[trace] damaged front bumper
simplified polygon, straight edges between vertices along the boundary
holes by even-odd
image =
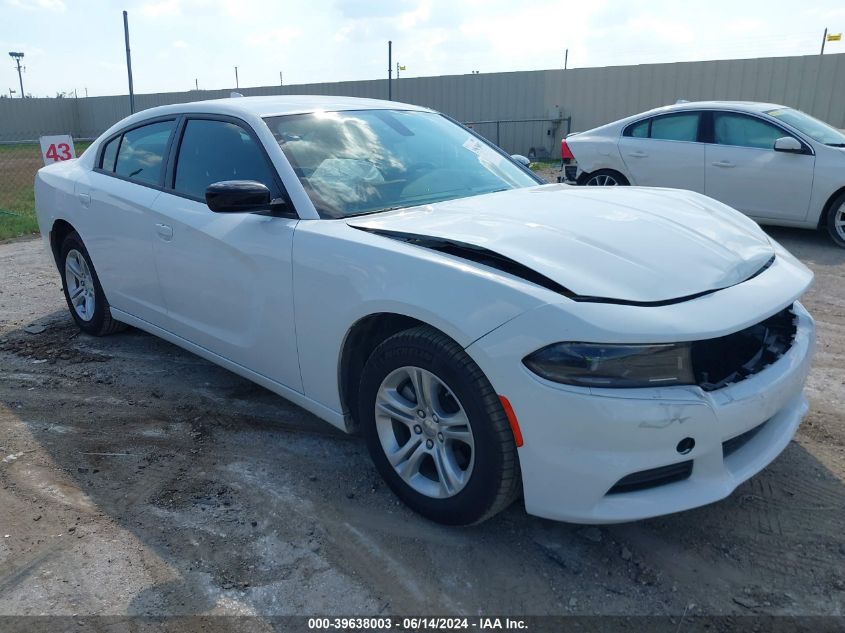
[[[527,512],[547,518],[582,523],[609,523],[631,521],[694,508],[726,497],[740,484],[768,465],[791,441],[808,406],[802,392],[810,368],[815,340],[815,322],[799,302],[793,303],[794,329],[791,346],[774,362],[731,383],[708,391],[699,385],[628,389],[597,389],[558,384],[539,378],[519,362],[524,350],[533,348],[540,337],[524,333],[547,330],[552,307],[538,310],[492,332],[468,348],[500,394],[510,399],[525,441],[519,452]],[[633,316],[627,321],[619,316],[617,322],[635,326],[631,321],[645,309],[667,331],[675,327],[703,327],[708,318],[738,330],[749,325],[750,314],[768,304],[769,315],[779,308],[768,288],[779,283],[781,300],[801,295],[811,280],[808,270],[802,282],[799,268],[790,271],[791,259],[783,258],[777,269],[734,288],[692,301],[697,313],[684,304],[662,308],[626,308],[625,313]]]

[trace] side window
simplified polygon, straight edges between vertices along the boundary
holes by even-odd
[[[697,140],[697,135],[699,119],[699,113],[683,113],[656,117],[651,122],[650,138],[655,139],[694,142]]]
[[[144,183],[155,184],[159,182],[168,141],[174,126],[175,121],[163,121],[136,128],[125,133],[117,154],[115,169],[115,174]]]
[[[119,145],[120,145],[121,136],[117,136],[107,143],[103,149],[100,167],[102,169],[109,172],[114,172],[115,166],[115,161]]]
[[[756,118],[738,114],[717,111],[714,115],[714,142],[718,144],[763,149],[773,149],[774,143],[776,139],[787,135],[784,131],[777,127]]]
[[[627,128],[625,136],[640,138],[647,138],[649,135],[649,127],[651,120],[647,119],[638,123],[636,123],[631,126]]]
[[[277,191],[274,174],[257,142],[238,125],[223,121],[196,119],[191,119],[186,124],[177,159],[174,188],[177,192],[204,200],[206,188],[212,183],[229,180],[252,180],[264,183],[273,193]]]

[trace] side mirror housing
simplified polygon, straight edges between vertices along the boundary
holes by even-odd
[[[804,148],[801,142],[795,138],[790,136],[785,136],[777,139],[774,143],[774,150],[776,151],[792,153],[804,153]]]
[[[232,180],[213,183],[207,187],[205,195],[206,203],[211,211],[219,213],[244,213],[270,210],[273,202],[271,193],[267,186],[257,181],[241,180]]]
[[[512,154],[511,158],[522,165],[527,168],[530,166],[530,160],[524,156],[517,154]]]

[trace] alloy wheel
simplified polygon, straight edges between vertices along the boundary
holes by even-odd
[[[845,242],[845,202],[843,202],[836,211],[833,222],[834,222],[834,228],[839,238]]]
[[[620,183],[611,175],[607,174],[600,174],[590,178],[586,183],[586,186],[616,186]]]
[[[70,249],[65,259],[65,279],[71,303],[77,315],[84,321],[89,321],[93,318],[96,308],[95,285],[94,279],[86,260],[82,253],[75,249]]]
[[[384,378],[377,393],[375,408],[376,430],[384,453],[397,474],[414,490],[430,498],[442,499],[453,497],[469,483],[474,464],[474,439],[469,419],[462,405],[449,387],[437,375],[417,367],[407,366],[396,369]]]

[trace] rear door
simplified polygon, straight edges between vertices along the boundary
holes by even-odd
[[[294,326],[291,255],[294,230],[298,221],[290,205],[291,218],[253,213],[214,213],[206,204],[204,197],[208,184],[229,180],[252,180],[264,183],[275,198],[284,197],[281,183],[258,138],[247,124],[230,117],[187,116],[176,135],[178,139],[166,189],[153,205],[154,250],[164,298],[169,310],[169,331],[263,376],[296,390],[301,390]]]
[[[76,190],[82,209],[83,224],[79,228],[109,302],[111,306],[154,324],[161,325],[167,317],[160,289],[152,248],[151,207],[160,194],[164,175],[164,162],[176,123],[175,118],[142,123],[117,134],[102,145],[94,169],[77,182]]]
[[[706,145],[705,177],[706,181],[704,193],[754,218],[797,221],[803,220],[807,215],[812,189],[815,157],[806,143],[804,153],[774,151],[774,143],[777,138],[793,135],[776,125],[753,115],[726,111],[713,111],[712,116],[712,142]]]
[[[619,142],[619,151],[632,179],[631,185],[666,187],[685,189],[704,193],[704,146],[699,141],[701,113],[684,111],[652,117],[632,124],[625,128]]]

